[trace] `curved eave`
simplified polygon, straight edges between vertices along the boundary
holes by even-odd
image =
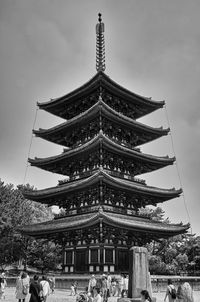
[[[37,158],[28,160],[31,165],[36,166],[43,168],[47,165],[54,164],[60,164],[61,166],[61,161],[64,160],[69,159],[73,157],[80,158],[81,154],[90,152],[92,150],[101,143],[110,151],[114,152],[116,154],[120,154],[124,157],[128,157],[133,160],[136,159],[140,161],[152,164],[152,163],[157,165],[164,166],[172,164],[175,160],[175,158],[169,158],[168,156],[162,157],[155,156],[139,152],[133,149],[130,149],[114,142],[103,134],[104,133],[99,133],[98,135],[89,141],[82,145],[76,148],[67,150],[59,155],[46,158]]]
[[[159,137],[165,135],[167,135],[170,130],[169,128],[165,129],[161,128],[163,127],[158,128],[154,128],[141,123],[134,120],[116,111],[110,107],[101,100],[100,100],[90,108],[84,112],[73,118],[69,120],[68,121],[56,126],[49,129],[45,129],[33,130],[33,133],[37,136],[41,137],[46,138],[50,135],[54,135],[58,134],[63,131],[71,131],[79,125],[83,124],[95,117],[96,114],[101,111],[104,116],[110,118],[110,119],[131,129],[136,129],[140,131],[145,132],[156,135]]]
[[[170,224],[166,224],[148,219],[147,218],[135,217],[130,216],[121,214],[104,212],[103,215],[105,219],[106,222],[111,225],[121,227],[129,230],[138,231],[144,231],[148,233],[154,233],[161,236],[165,236],[166,234],[169,236],[173,236],[181,233],[185,233],[188,228],[189,228],[189,224],[185,225]]]
[[[73,100],[77,98],[79,98],[85,95],[86,95],[95,89],[101,86],[105,86],[106,87],[110,90],[115,92],[126,98],[126,99],[139,104],[147,106],[151,108],[150,112],[152,111],[163,107],[165,103],[164,101],[154,101],[149,98],[139,95],[128,90],[118,84],[112,80],[104,73],[100,71],[87,82],[83,85],[69,93],[61,97],[50,100],[51,101],[40,103],[39,101],[37,104],[41,110],[42,109],[48,111],[52,113],[53,109]]]
[[[20,231],[26,235],[34,236],[38,237],[43,235],[51,235],[63,232],[76,230],[79,229],[86,229],[99,223],[100,221],[108,225],[118,228],[126,229],[130,231],[141,233],[148,233],[156,235],[157,238],[162,237],[168,237],[177,235],[186,232],[189,227],[189,224],[185,225],[166,224],[158,222],[145,218],[114,213],[103,211],[99,211],[99,212],[83,214],[76,215],[76,219],[72,216],[67,217],[28,226],[19,227]]]
[[[31,200],[42,202],[48,204],[48,199],[55,199],[68,193],[73,192],[77,190],[81,190],[96,184],[101,180],[110,186],[116,189],[120,189],[128,192],[142,194],[147,196],[151,196],[159,198],[162,200],[167,200],[178,197],[182,193],[181,189],[177,190],[173,189],[163,189],[155,187],[143,185],[139,183],[113,177],[105,172],[102,168],[100,170],[91,176],[87,178],[81,179],[74,181],[58,186],[40,190],[31,191],[24,191],[24,197]]]
[[[44,137],[42,136],[48,135],[57,134],[60,132],[65,131],[69,131],[69,130],[77,127],[77,125],[83,124],[89,120],[90,118],[94,116],[95,118],[95,114],[99,112],[99,107],[100,101],[99,101],[92,106],[92,107],[75,117],[65,122],[53,127],[48,129],[44,129],[40,128],[39,130],[33,130],[33,133],[37,136]]]
[[[71,92],[61,97],[56,98],[49,101],[40,103],[41,102],[37,102],[37,106],[38,105],[40,109],[47,110],[53,107],[59,106],[66,102],[70,101],[71,99],[76,98],[80,96],[84,95],[88,93],[88,90],[91,90],[97,87],[98,87],[98,79],[100,75],[100,73],[97,73],[97,74],[84,84]]]
[[[138,102],[138,104],[142,104],[149,107],[150,108],[151,106],[152,110],[150,112],[163,107],[165,104],[165,102],[163,101],[155,101],[150,98],[139,95],[123,87],[114,81],[109,77],[105,74],[102,74],[105,76],[102,76],[102,83],[112,92],[117,93],[117,95],[120,95],[126,99],[132,101]]]
[[[102,173],[104,177],[103,179],[104,179],[107,184],[111,186],[115,186],[117,188],[121,188],[122,190],[129,191],[150,196],[155,196],[159,198],[163,198],[167,200],[177,197],[182,193],[182,189],[177,190],[173,189],[165,189],[144,185],[136,182],[132,182],[128,180],[119,178],[112,177],[112,176],[103,171]]]

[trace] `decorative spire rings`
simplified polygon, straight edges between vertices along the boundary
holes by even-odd
[[[98,19],[99,23],[97,23],[96,28],[96,70],[99,71],[105,71],[105,48],[104,31],[104,23],[102,23],[101,15],[100,13],[98,14],[99,18]]]

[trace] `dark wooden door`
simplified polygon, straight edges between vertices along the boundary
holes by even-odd
[[[87,250],[85,249],[79,249],[81,250],[76,250],[76,261],[75,266],[76,272],[82,272],[87,271]]]
[[[128,250],[118,250],[118,264],[117,262],[118,271],[123,272],[128,272],[129,270],[129,254]]]

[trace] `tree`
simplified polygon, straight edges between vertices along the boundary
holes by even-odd
[[[139,215],[150,218],[151,219],[157,221],[161,221],[165,223],[168,223],[168,219],[164,219],[164,214],[165,214],[163,210],[159,207],[157,207],[154,209],[153,209],[149,207],[143,207],[139,209]]]
[[[166,264],[162,261],[160,256],[152,255],[150,255],[149,258],[149,269],[151,274],[159,274],[157,275],[161,274],[161,275],[166,273]]]
[[[27,259],[28,264],[41,270],[42,274],[43,274],[45,270],[56,270],[61,261],[62,255],[62,249],[59,245],[45,239],[42,239],[38,240],[34,240],[30,246],[29,247],[30,250],[28,260]]]
[[[188,256],[184,253],[185,254],[179,254],[176,256],[176,260],[178,264],[178,266],[179,266],[181,270],[185,270],[189,262],[188,260]]]
[[[177,254],[177,250],[176,248],[172,248],[170,245],[167,249],[166,247],[165,256],[165,261],[167,264],[171,264],[174,259],[175,258]]]
[[[27,258],[28,245],[31,240],[25,238],[17,231],[19,226],[43,221],[52,219],[53,215],[51,209],[47,208],[47,206],[37,203],[25,199],[23,195],[23,189],[30,190],[35,189],[28,185],[24,186],[20,185],[16,188],[11,184],[6,185],[0,179],[0,255],[0,265],[2,266],[13,263],[21,258]]]
[[[167,239],[163,239],[158,242],[154,241],[146,245],[149,252],[149,263],[150,271],[155,274],[160,274],[161,272],[167,274],[175,274],[183,270],[186,272],[194,273],[195,269],[200,271],[200,238],[190,234],[181,234]],[[140,210],[140,214],[154,220],[159,221],[165,223],[169,223],[169,219],[164,219],[164,211],[159,207],[152,209],[147,207]]]

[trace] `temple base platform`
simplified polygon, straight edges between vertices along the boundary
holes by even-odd
[[[141,298],[130,298],[124,297],[126,298],[119,298],[118,297],[117,302],[141,302]],[[154,296],[152,299],[152,302],[156,302],[156,298]]]

